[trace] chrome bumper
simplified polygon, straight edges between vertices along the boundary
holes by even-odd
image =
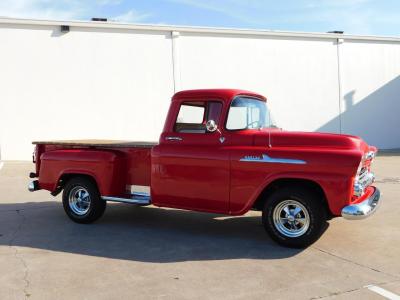
[[[366,199],[362,202],[357,204],[350,205],[343,208],[341,214],[345,219],[352,220],[358,220],[363,219],[368,217],[374,213],[378,207],[380,203],[380,192],[378,188],[374,187],[374,191],[371,196]]]
[[[28,189],[31,193],[32,192],[36,191],[40,189],[39,187],[38,180],[35,180],[31,182],[28,185]]]

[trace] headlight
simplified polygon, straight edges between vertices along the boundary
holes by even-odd
[[[367,160],[373,160],[371,159],[375,158],[375,153],[374,151],[370,151],[368,152],[364,155],[364,159]]]

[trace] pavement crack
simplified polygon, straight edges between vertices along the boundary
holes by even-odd
[[[8,209],[0,210],[0,213],[7,212],[17,212],[15,211],[19,212],[31,210],[37,210],[41,209],[50,208],[53,206],[49,205],[45,205],[43,206],[34,207],[26,208],[22,208],[15,210],[17,209]]]
[[[353,293],[351,292],[357,291],[363,288],[364,287],[359,287],[357,288],[351,289],[343,291],[333,292],[323,296],[311,297],[310,300],[321,299],[327,298],[329,297],[343,295],[349,293]]]
[[[314,246],[310,248],[312,248],[319,251],[323,253],[339,259],[344,261],[358,266],[364,268],[368,269],[372,271],[386,275],[398,279],[400,278],[398,275],[391,274],[380,270],[354,261],[343,257],[329,252],[329,251],[324,250]]]
[[[332,292],[327,295],[319,296],[315,297],[311,297],[310,300],[322,299],[327,298],[334,296],[344,295],[350,293],[361,290],[367,287],[368,286],[361,286],[359,287],[343,291]],[[395,283],[400,281],[400,280],[392,280],[390,281],[380,282],[373,284],[379,286],[391,283]]]
[[[29,275],[29,269],[27,264],[24,258],[18,248],[14,243],[25,222],[26,222],[26,218],[24,214],[23,215],[22,210],[15,210],[17,214],[21,219],[16,229],[13,233],[11,238],[9,242],[9,247],[13,249],[14,249],[14,257],[21,262],[22,265],[24,269],[24,277],[23,275],[24,287],[23,292],[26,300],[30,295],[28,292],[30,286]]]

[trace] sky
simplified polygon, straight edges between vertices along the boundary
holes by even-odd
[[[104,17],[116,22],[148,24],[179,25],[255,29],[291,31],[322,32],[337,30],[350,34],[400,36],[400,0],[217,0],[88,0],[84,1],[70,0],[0,0],[0,17],[11,17],[58,20],[89,20],[93,17]]]

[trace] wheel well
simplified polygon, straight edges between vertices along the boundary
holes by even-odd
[[[54,196],[58,195],[64,188],[67,182],[73,178],[78,177],[82,177],[87,178],[97,185],[97,183],[95,179],[91,176],[86,174],[74,173],[65,173],[67,174],[62,174],[57,183],[56,189],[51,193]]]
[[[262,211],[265,203],[270,195],[277,190],[283,188],[283,187],[294,186],[304,187],[313,192],[317,194],[323,203],[327,212],[327,216],[331,215],[327,201],[326,196],[323,190],[319,184],[311,180],[306,179],[287,178],[279,179],[272,182],[267,186],[264,189],[257,198],[252,208],[256,210]]]

